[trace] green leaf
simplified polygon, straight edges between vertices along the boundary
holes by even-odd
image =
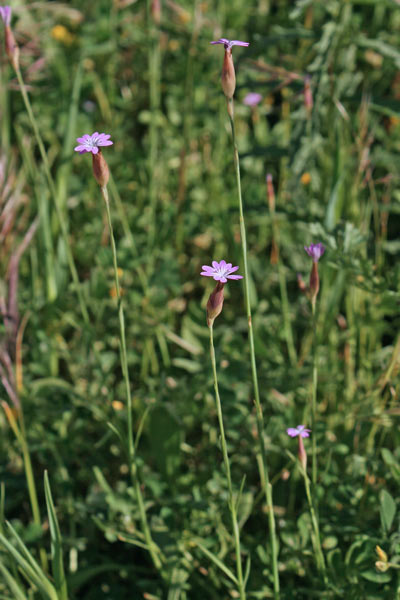
[[[396,510],[396,505],[394,500],[390,494],[386,490],[382,490],[380,496],[380,512],[382,529],[386,535],[391,528],[395,516]]]
[[[2,574],[4,581],[13,595],[14,600],[27,600],[26,595],[22,591],[17,582],[11,574],[0,561],[0,573]]]
[[[362,572],[361,571],[361,576],[365,579],[372,582],[377,583],[386,583],[390,581],[392,577],[391,573],[389,572],[383,573],[379,573],[373,570],[374,569],[369,569],[369,570]]]
[[[60,600],[67,600],[68,596],[67,587],[63,562],[62,543],[62,539],[55,509],[52,497],[47,469],[44,474],[44,483],[46,502],[50,528],[51,540],[52,568],[56,589]]]
[[[200,542],[196,541],[196,544],[199,549],[212,561],[235,583],[237,586],[238,582],[236,576],[232,572],[218,557],[203,546]]]

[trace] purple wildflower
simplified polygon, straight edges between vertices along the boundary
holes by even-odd
[[[232,263],[226,263],[223,259],[218,263],[217,261],[213,261],[212,266],[203,265],[201,274],[202,276],[213,277],[213,279],[222,283],[226,283],[228,279],[236,280],[244,278],[240,275],[233,275],[231,274],[238,270],[239,266],[232,267]]]
[[[95,132],[91,135],[86,134],[80,138],[76,138],[79,145],[73,149],[81,154],[86,152],[90,152],[94,155],[98,154],[100,146],[108,146],[114,144],[110,139],[109,141],[110,135],[108,134]]]
[[[214,45],[219,44],[223,44],[225,49],[225,50],[230,49],[235,45],[247,47],[250,43],[236,40],[230,40],[223,38],[218,39],[220,40],[215,41],[211,41],[210,44]]]
[[[11,7],[9,6],[0,6],[0,16],[5,26],[10,26],[11,20]]]
[[[311,430],[306,428],[305,425],[298,425],[297,427],[293,428],[289,428],[286,430],[287,434],[291,437],[297,437],[298,435],[303,438],[308,438],[311,431]]]
[[[305,246],[304,248],[307,253],[312,259],[314,263],[317,263],[325,251],[325,247],[322,243],[319,243],[315,244],[311,244],[309,247]]]
[[[253,107],[257,105],[261,102],[262,98],[262,95],[258,93],[253,92],[249,92],[245,97],[242,103],[248,106]]]

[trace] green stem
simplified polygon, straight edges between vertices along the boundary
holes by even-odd
[[[316,430],[317,394],[318,378],[317,355],[317,334],[316,327],[317,329],[315,302],[312,302],[312,324],[313,328],[312,349],[313,356],[312,379],[312,396],[311,419],[311,428],[313,433],[312,440],[312,481],[314,488],[317,482],[317,453]]]
[[[42,527],[39,505],[37,494],[35,481],[26,433],[24,418],[21,405],[19,415],[19,422],[20,424],[18,440],[20,444],[21,450],[23,457],[25,473],[32,512],[33,520],[41,531]],[[48,564],[47,555],[45,549],[41,546],[39,550],[41,564],[44,571],[46,574],[48,571]]]
[[[257,370],[256,362],[250,298],[249,275],[247,256],[247,248],[246,233],[243,210],[239,157],[236,140],[235,127],[233,113],[233,99],[227,99],[228,105],[228,113],[231,125],[235,171],[236,177],[238,195],[241,239],[244,267],[245,298],[248,326],[252,376],[255,401],[258,438],[260,448],[261,460],[259,461],[260,477],[264,489],[268,510],[270,542],[271,546],[274,590],[275,599],[279,598],[279,590],[280,592],[278,565],[278,552],[276,540],[275,525],[275,521],[272,496],[272,487],[270,483],[266,457],[266,452],[264,438],[264,422],[259,393]]]
[[[46,177],[51,194],[53,198],[60,227],[66,250],[68,263],[78,298],[82,315],[86,324],[89,325],[89,316],[85,301],[81,289],[79,279],[68,237],[68,233],[61,207],[59,204],[59,199],[51,173],[47,155],[45,149],[40,133],[38,125],[34,115],[25,84],[23,80],[20,68],[18,66],[16,73],[25,106],[36,140],[43,163]]]
[[[108,191],[106,186],[102,186],[101,191],[106,207],[107,217],[110,234],[113,262],[115,285],[117,294],[119,326],[120,328],[121,363],[125,386],[127,403],[128,447],[128,458],[130,474],[138,504],[140,518],[144,536],[154,565],[160,571],[162,566],[159,548],[154,544],[151,534],[149,526],[142,492],[139,479],[133,430],[132,412],[132,401],[127,356],[124,313],[120,287],[118,271],[117,254],[110,209]]]
[[[307,498],[313,527],[314,531],[314,550],[316,555],[316,559],[317,567],[321,574],[323,578],[325,585],[327,585],[327,579],[325,561],[322,549],[320,536],[319,525],[311,495],[309,479],[305,470],[301,467],[302,472],[304,480]]]
[[[149,86],[150,106],[150,112],[149,137],[150,141],[149,158],[149,210],[150,208],[148,227],[148,249],[152,249],[156,237],[157,225],[156,220],[157,200],[157,181],[158,177],[157,164],[158,140],[158,113],[160,102],[160,56],[159,33],[158,28],[154,22],[151,13],[151,1],[147,0],[148,47]]]
[[[241,557],[240,534],[235,503],[233,493],[229,458],[226,443],[221,403],[220,399],[217,374],[215,353],[213,337],[213,325],[209,326],[210,338],[210,350],[213,374],[214,382],[215,398],[218,417],[221,439],[221,444],[224,463],[226,472],[228,487],[228,491],[229,495],[228,504],[231,515],[235,545],[236,565],[239,595],[241,600],[245,600],[246,596],[242,568]]]

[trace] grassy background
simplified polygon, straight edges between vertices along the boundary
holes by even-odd
[[[33,525],[20,450],[3,412],[0,416],[0,478],[5,488],[5,513],[35,556],[39,538],[49,548],[42,471],[48,470],[61,531],[71,598],[217,599],[235,597],[235,585],[199,548],[198,542],[233,569],[234,560],[209,361],[205,305],[212,283],[199,276],[201,265],[225,258],[243,269],[229,123],[219,80],[223,50],[208,43],[222,36],[249,41],[250,47],[233,49],[237,73],[236,116],[250,257],[252,304],[267,447],[276,511],[282,598],[395,598],[400,588],[396,570],[375,571],[375,545],[381,545],[394,563],[400,552],[399,522],[396,510],[400,472],[398,420],[399,241],[400,53],[398,47],[400,16],[396,0],[257,1],[163,2],[160,25],[148,14],[144,2],[89,0],[82,2],[13,2],[13,28],[21,50],[21,66],[45,143],[90,315],[90,328],[84,324],[69,275],[66,253],[40,158],[13,71],[3,56],[0,85],[1,297],[8,298],[10,263],[28,227],[39,214],[39,227],[19,266],[18,306],[21,318],[27,319],[22,348],[23,382],[22,402],[44,524],[43,531]],[[246,319],[241,283],[230,284],[223,312],[214,327],[222,399],[235,487],[246,477],[239,513],[244,554],[251,557],[248,598],[272,598],[270,558],[266,549],[267,517],[259,483]],[[74,155],[75,137],[95,131],[110,133],[115,145],[104,150],[112,175],[110,189],[124,296],[135,427],[141,432],[138,452],[152,534],[169,559],[165,580],[154,571],[146,551],[128,542],[140,537],[137,505],[127,476],[125,395],[118,350],[118,327],[111,254],[103,204],[87,155]],[[319,389],[317,439],[320,453],[318,495],[320,523],[331,588],[325,591],[315,569],[304,484],[296,469],[296,446],[284,429],[309,420],[312,332],[310,303],[297,287],[297,272],[307,280],[310,262],[302,246],[319,240],[328,247],[320,265],[321,286],[318,320]],[[279,232],[280,270],[270,259],[273,228],[266,195],[265,174],[272,173],[277,196],[276,225]],[[283,328],[281,284],[287,287],[296,358],[290,361]],[[311,114],[304,105],[304,76],[310,75],[314,104]],[[263,101],[253,110],[242,103],[248,91],[262,93]],[[7,319],[1,332],[3,348],[10,342]],[[0,577],[0,597],[14,597]],[[36,593],[20,580],[28,598],[42,597]],[[13,561],[5,551],[0,558],[13,571]],[[0,396],[10,402],[3,387]]]

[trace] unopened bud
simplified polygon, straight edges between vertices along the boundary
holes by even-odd
[[[221,80],[223,91],[227,99],[232,99],[235,91],[236,83],[235,71],[233,61],[231,48],[225,48],[224,58],[222,72],[221,76]]]
[[[16,42],[12,31],[10,26],[6,24],[5,29],[5,50],[8,57],[14,69],[17,70],[19,65],[19,48]]]
[[[271,265],[275,265],[278,263],[279,259],[279,248],[274,238],[272,238],[271,242],[270,261]]]
[[[310,295],[310,299],[313,306],[315,305],[317,295],[318,295],[320,285],[319,282],[318,266],[318,262],[313,261],[310,276],[309,287]]]
[[[381,561],[376,561],[375,564],[376,569],[381,572],[386,572],[390,567],[389,563],[388,563]]]
[[[151,13],[153,20],[156,25],[159,25],[161,21],[161,0],[152,0],[151,5]]]
[[[304,446],[303,439],[301,435],[299,435],[298,438],[298,455],[299,461],[304,471],[306,471],[307,465],[307,454]]]
[[[107,164],[100,150],[97,154],[92,154],[92,158],[93,172],[95,178],[98,184],[102,187],[106,186],[108,182],[109,178],[109,169]]]
[[[223,307],[224,297],[224,283],[218,282],[215,288],[211,294],[208,300],[206,309],[207,311],[207,323],[209,327],[212,327],[215,319],[221,312]]]
[[[310,116],[312,111],[313,105],[313,98],[310,84],[311,80],[310,76],[306,76],[304,86],[304,102],[308,115],[309,116]]]

